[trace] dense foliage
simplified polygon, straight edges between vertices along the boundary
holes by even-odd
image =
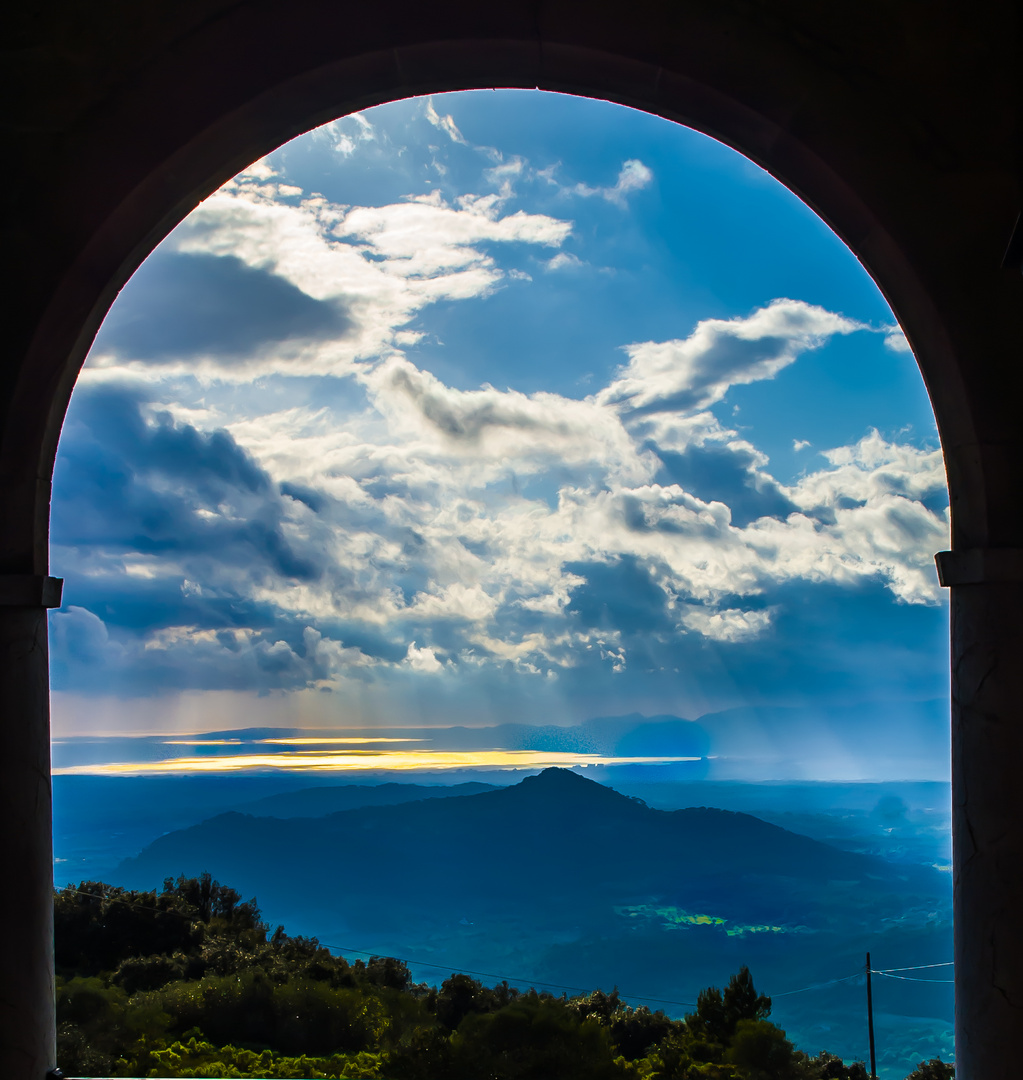
[[[797,1050],[769,1019],[771,999],[758,994],[745,966],[724,988],[702,991],[695,1012],[680,1022],[645,1007],[629,1007],[614,992],[567,998],[500,985],[490,988],[464,974],[454,974],[438,988],[413,983],[403,962],[379,957],[350,963],[311,940],[268,929],[256,904],[207,876],[165,881],[162,891],[136,892],[88,881],[54,895],[59,1061],[66,1076],[322,1078],[385,1078],[389,1080],[781,1080],[866,1080],[866,1069],[823,1052],[812,1058]],[[913,1078],[946,1078],[945,1065],[924,1063]]]

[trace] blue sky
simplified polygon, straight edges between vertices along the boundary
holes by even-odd
[[[536,92],[487,91],[404,101],[339,120],[283,146],[207,199],[146,261],[111,308],[76,389],[60,443],[53,498],[52,571],[66,577],[65,606],[51,617],[55,729],[59,732],[212,730],[262,724],[354,729],[510,722],[561,724],[632,712],[690,717],[740,706],[860,707],[873,718],[947,695],[947,614],[931,556],[947,544],[947,494],[933,417],[913,358],[876,286],[844,245],[789,191],[740,155],[695,132],[615,105]],[[812,760],[806,773],[823,776],[834,763]]]

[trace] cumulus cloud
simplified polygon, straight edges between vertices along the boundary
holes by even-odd
[[[378,410],[388,419],[393,430],[404,432],[414,447],[425,444],[451,458],[470,456],[477,471],[485,461],[495,463],[503,473],[511,460],[522,473],[547,469],[555,458],[563,465],[611,467],[619,477],[637,479],[649,476],[656,465],[651,455],[636,447],[616,413],[589,400],[580,401],[549,393],[526,394],[487,386],[475,391],[460,391],[447,386],[429,372],[418,369],[405,359],[393,358],[375,369],[366,381]],[[478,475],[483,483],[494,475],[489,469]]]
[[[428,647],[418,648],[413,640],[409,645],[405,660],[408,667],[417,672],[431,674],[443,671],[443,665],[436,655],[433,649]]]
[[[832,336],[867,329],[863,324],[802,301],[779,299],[744,318],[703,320],[687,339],[658,342],[647,342],[626,346],[628,363],[597,399],[631,412],[686,412],[703,409],[721,400],[731,386],[769,379],[794,362],[803,352],[820,347]]]
[[[682,615],[682,622],[688,628],[712,640],[732,643],[757,638],[770,624],[770,611],[747,611],[731,608],[714,611],[699,607],[691,607]]]
[[[872,431],[856,443],[824,452],[825,466],[787,485],[771,476],[766,456],[704,409],[707,392],[692,393],[695,409],[631,414],[603,390],[584,400],[488,387],[460,391],[401,357],[391,357],[363,374],[364,395],[340,414],[330,407],[288,409],[208,431],[156,409],[119,387],[88,390],[66,435],[73,449],[54,518],[55,553],[72,568],[87,601],[91,580],[126,627],[147,608],[146,662],[168,672],[188,653],[207,684],[240,685],[244,674],[293,688],[403,668],[416,674],[442,670],[438,647],[457,665],[509,665],[527,675],[569,670],[590,654],[623,673],[637,634],[688,635],[734,646],[769,633],[775,608],[764,600],[791,583],[883,583],[902,603],[936,603],[931,554],[947,543],[947,519],[926,504],[945,484],[940,452],[895,443]],[[809,341],[807,326],[845,328],[848,321],[813,308],[779,320],[770,305],[771,357],[793,357]],[[762,325],[760,312],[692,336],[709,350]],[[723,380],[690,345],[690,383],[718,386]],[[107,639],[86,614],[75,615],[78,638],[100,648]],[[110,588],[116,576],[132,578],[132,597]],[[741,378],[745,372],[729,360],[727,378]],[[282,619],[291,636],[273,636]]]
[[[512,671],[539,680],[597,668],[623,678],[693,658],[700,643],[735,649],[769,638],[783,612],[780,593],[802,587],[883,588],[905,606],[937,602],[931,553],[947,544],[947,517],[931,508],[945,487],[940,452],[898,443],[871,431],[851,445],[825,449],[819,469],[788,483],[773,475],[767,454],[713,412],[732,387],[769,379],[833,337],[871,329],[843,315],[795,299],[779,299],[742,317],[701,320],[687,337],[626,345],[627,362],[590,396],[452,385],[405,354],[423,338],[415,317],[431,304],[482,299],[525,271],[502,268],[497,251],[526,244],[551,273],[583,265],[563,249],[573,223],[545,214],[505,210],[528,163],[494,153],[483,177],[486,194],[432,191],[379,207],[342,205],[301,191],[261,160],[201,205],[156,254],[105,325],[65,429],[54,504],[54,560],[69,577],[69,608],[54,617],[56,684],[98,688],[112,670],[129,686],[297,690],[464,671]],[[646,165],[630,159],[612,187],[573,189],[618,205],[653,179]],[[376,135],[368,120],[355,115],[321,134],[342,156]],[[254,379],[307,379],[311,389],[284,402],[256,394]],[[453,120],[427,103],[424,118],[456,143],[466,143]],[[213,405],[203,390],[216,382],[233,388]],[[898,329],[884,327],[888,347],[901,348]],[[194,384],[188,402],[179,396],[186,372]]]

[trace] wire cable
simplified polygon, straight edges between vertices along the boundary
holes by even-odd
[[[848,976],[834,979],[793,990],[770,995],[773,1002],[774,998],[789,996],[817,989],[822,989],[834,985],[850,981],[864,976],[864,972],[857,972]]]
[[[954,966],[954,961],[945,962],[923,965],[919,965],[904,967],[898,967],[877,971],[878,974],[884,974],[893,972],[897,972],[929,969],[943,967]]]
[[[924,979],[913,977],[894,974],[884,971],[876,971],[871,969],[872,974],[891,979],[896,979],[902,981],[910,981],[920,983],[954,985],[955,979]]]

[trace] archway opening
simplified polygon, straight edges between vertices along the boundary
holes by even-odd
[[[945,543],[942,465],[923,390],[888,308],[850,254],[792,195],[728,149],[656,118],[588,100],[486,93],[399,103],[338,121],[258,162],[199,208],[145,264],[110,313],[68,419],[55,490],[53,566],[68,579],[65,608],[53,618],[56,720],[59,776],[101,778],[237,771],[295,778],[416,768],[428,776],[490,784],[496,766],[580,766],[615,787],[659,801],[649,784],[744,780],[942,780],[947,747],[941,614],[929,559]],[[638,956],[636,926],[651,951],[709,924],[715,946],[755,948],[793,925],[704,909],[654,891],[611,906],[624,942]],[[558,922],[532,970],[495,973],[571,984],[594,940]],[[908,827],[915,806],[885,802],[886,791],[860,807],[874,842]],[[87,731],[138,736],[141,710],[160,738],[82,745],[70,720],[88,715]],[[428,960],[407,941],[378,936],[369,947]],[[312,917],[294,928],[329,939],[356,922],[325,926]],[[467,908],[452,933],[471,940],[478,921]],[[443,964],[472,967],[473,951],[443,954]]]

